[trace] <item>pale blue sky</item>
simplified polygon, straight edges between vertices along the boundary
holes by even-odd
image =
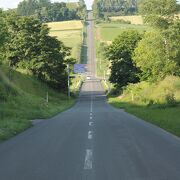
[[[19,2],[24,1],[22,0],[0,0],[0,8],[6,8],[4,9],[12,8],[16,8]],[[87,5],[88,9],[92,9],[91,8],[93,1],[94,0],[85,0]],[[54,2],[55,1],[61,1],[63,0],[50,0]],[[69,0],[71,2],[75,1],[79,1],[77,0]],[[177,1],[180,3],[180,0]],[[68,0],[64,0],[64,1],[68,1]]]
[[[19,2],[24,1],[22,0],[0,0],[0,8],[8,9],[9,8],[16,8]],[[91,9],[92,4],[93,0],[85,0],[87,5],[88,9]],[[56,1],[59,2],[63,0],[53,0],[52,0],[52,2]],[[78,0],[76,0],[69,0],[69,2],[74,2]],[[65,1],[67,0],[64,0]]]

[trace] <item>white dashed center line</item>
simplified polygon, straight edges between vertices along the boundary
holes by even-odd
[[[92,158],[93,154],[91,149],[87,149],[86,152],[85,160],[84,167],[85,170],[89,170],[92,169]]]
[[[93,137],[93,133],[94,132],[90,131],[88,133],[88,139],[92,139]]]
[[[89,122],[89,126],[93,126],[93,122]]]

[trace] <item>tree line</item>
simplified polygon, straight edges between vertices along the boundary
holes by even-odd
[[[136,13],[137,11],[137,1],[135,0],[125,0],[127,1],[121,0],[94,0],[93,7],[93,11],[96,18],[103,18],[107,15],[109,16],[116,15],[131,15]]]
[[[47,25],[43,23],[39,20],[31,16],[19,16],[13,12],[8,12],[0,10],[0,64],[4,64],[9,65],[10,69],[14,68],[14,69],[18,68],[23,69],[30,73],[38,79],[46,83],[51,87],[60,91],[65,91],[67,88],[67,72],[66,68],[68,63],[73,63],[74,61],[70,56],[70,48],[66,47],[63,43],[55,38],[49,35],[49,29]]]
[[[70,8],[68,3],[60,2],[51,3],[51,1],[49,0],[24,0],[18,4],[17,10],[17,14],[23,16],[34,16],[34,17],[39,19],[43,22],[63,21],[67,20],[82,19],[82,20],[86,18],[87,14],[86,10],[86,6],[84,0],[80,0],[78,3],[74,3],[74,7],[72,8]]]
[[[178,15],[179,11],[179,6],[175,0],[144,0],[142,4],[140,9],[146,23],[153,27],[153,29],[144,33],[140,33],[135,30],[128,30],[124,31],[113,41],[111,45],[107,46],[105,52],[105,56],[111,63],[111,70],[110,81],[119,89],[126,86],[130,83],[136,83],[140,81],[157,82],[162,80],[169,75],[180,76],[180,20]]]

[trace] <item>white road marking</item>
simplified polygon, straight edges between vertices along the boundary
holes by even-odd
[[[88,133],[88,139],[92,139],[93,137],[93,133],[94,132],[90,131]]]
[[[94,118],[90,117],[90,121],[91,120]]]
[[[85,160],[84,167],[85,170],[89,170],[92,169],[92,161],[93,153],[91,149],[87,149],[86,152]]]
[[[92,114],[93,110],[93,102],[92,97],[91,95],[91,100],[90,111]]]
[[[89,126],[93,126],[93,122],[89,122]]]
[[[92,91],[93,93],[93,86],[91,81],[91,98],[90,109],[90,113],[94,112],[93,111],[93,96]]]

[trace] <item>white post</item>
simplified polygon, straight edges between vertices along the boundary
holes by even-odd
[[[49,98],[49,94],[47,90],[46,97],[46,105],[48,108]]]
[[[134,95],[132,90],[131,89],[131,93],[132,103],[134,100]]]
[[[67,65],[68,79],[68,97],[70,100],[70,73],[69,64]]]
[[[106,81],[105,69],[104,72],[104,81]]]

